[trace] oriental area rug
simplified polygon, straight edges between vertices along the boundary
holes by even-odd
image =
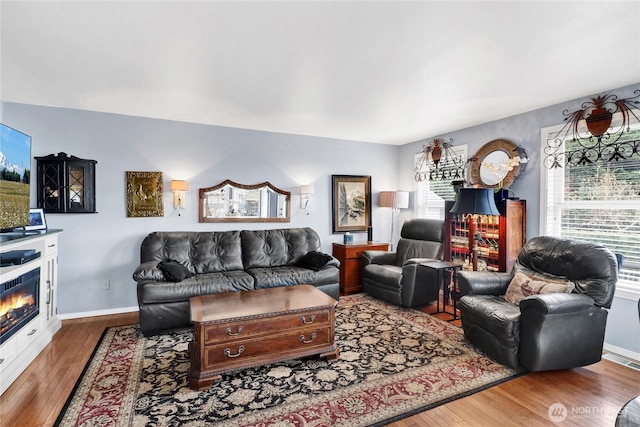
[[[336,309],[336,342],[341,350],[339,359],[331,364],[315,356],[226,373],[206,391],[196,392],[187,387],[189,360],[187,347],[192,335],[190,328],[145,339],[136,325],[108,328],[56,422],[56,426],[262,426],[360,426],[383,425],[471,394],[516,377],[519,373],[494,362],[480,353],[464,340],[460,328],[416,310],[399,308],[362,294],[342,297]]]

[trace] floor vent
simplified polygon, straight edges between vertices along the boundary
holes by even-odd
[[[614,353],[608,352],[603,353],[603,358],[628,367],[636,370],[640,371],[640,362],[635,360],[624,357]]]

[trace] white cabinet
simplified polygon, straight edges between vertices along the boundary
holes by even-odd
[[[19,265],[0,267],[0,284],[14,281],[28,273],[38,269],[40,273],[38,282],[37,315],[29,320],[11,335],[0,344],[0,395],[4,392],[30,364],[51,340],[54,334],[60,329],[61,323],[57,316],[57,294],[58,246],[58,237],[61,230],[50,230],[42,234],[9,233],[1,235],[0,249],[2,253],[15,250],[23,250],[32,249],[40,253],[40,257]]]

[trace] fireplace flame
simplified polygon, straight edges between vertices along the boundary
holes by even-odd
[[[7,298],[3,298],[0,304],[0,317],[3,317],[14,310],[26,306],[30,306],[35,305],[35,300],[33,295],[25,293],[19,293],[14,294],[10,294]],[[6,317],[11,317],[10,314]]]

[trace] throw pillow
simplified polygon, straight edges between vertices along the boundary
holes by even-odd
[[[312,269],[310,270],[318,271],[329,263],[333,259],[332,256],[316,251],[310,251],[301,258],[295,263],[295,266],[303,268]]]
[[[192,274],[186,266],[176,261],[171,260],[169,261],[163,261],[158,264],[158,268],[162,271],[164,275],[166,280],[175,282],[179,282],[194,275]]]
[[[550,293],[571,293],[575,287],[574,283],[564,279],[558,278],[552,278],[534,274],[530,275],[522,272],[516,272],[505,293],[505,299],[514,304],[518,304],[523,299],[531,295]]]

